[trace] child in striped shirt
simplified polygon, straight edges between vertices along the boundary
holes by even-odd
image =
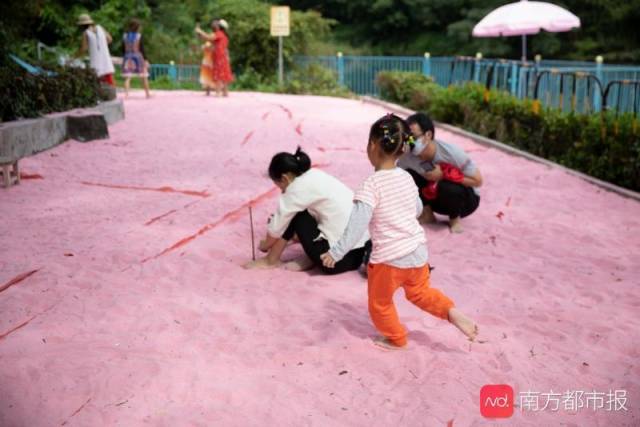
[[[368,288],[369,312],[375,326],[383,336],[375,339],[375,344],[392,349],[404,348],[407,344],[407,331],[400,323],[393,301],[393,295],[399,287],[403,287],[407,298],[415,305],[437,317],[448,320],[471,340],[475,339],[478,329],[474,322],[454,307],[454,303],[440,291],[430,287],[428,257],[425,234],[417,219],[423,209],[417,188],[409,174],[396,166],[396,162],[412,141],[409,128],[405,121],[394,115],[387,115],[374,123],[371,129],[367,149],[369,159],[376,172],[366,179],[354,197],[354,205],[347,227],[339,241],[321,256],[324,266],[331,269],[360,238],[368,226],[373,246],[368,266]]]

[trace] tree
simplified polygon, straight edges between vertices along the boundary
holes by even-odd
[[[264,74],[274,74],[277,55],[277,40],[269,35],[270,3],[258,0],[54,0],[47,1],[25,0],[22,4],[11,2],[2,4],[0,41],[7,40],[1,46],[34,60],[36,41],[73,52],[79,47],[80,33],[75,23],[79,13],[89,13],[93,19],[113,35],[112,54],[118,56],[122,51],[122,35],[130,18],[135,17],[141,20],[146,52],[151,62],[164,63],[171,61],[198,64],[201,58],[201,42],[194,33],[195,24],[199,22],[205,27],[215,18],[224,18],[229,22],[230,52],[235,70],[251,69]],[[327,37],[333,21],[324,18],[315,11],[302,12],[293,10],[291,36],[285,39],[285,60],[290,61],[294,54],[308,54],[314,43]]]
[[[289,4],[294,8],[315,10],[339,22],[335,30],[339,42],[349,41],[354,45],[370,44],[372,53],[400,55],[421,55],[425,50],[435,55],[472,54],[480,50],[487,56],[520,58],[520,41],[518,37],[482,39],[471,38],[471,31],[474,25],[488,13],[497,7],[516,0],[301,0],[290,0]],[[571,11],[581,19],[582,28],[568,33],[542,33],[531,38],[531,47],[534,53],[540,53],[545,57],[593,60],[596,55],[603,54],[607,62],[640,62],[640,33],[637,29],[637,24],[640,20],[640,0],[548,0]]]

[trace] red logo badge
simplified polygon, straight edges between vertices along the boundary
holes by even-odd
[[[504,384],[499,384],[497,385],[486,385],[481,388],[480,395],[480,411],[482,416],[486,418],[508,418],[512,416],[514,411],[514,392],[511,386]]]

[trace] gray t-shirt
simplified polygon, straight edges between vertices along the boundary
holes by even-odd
[[[461,147],[438,140],[434,140],[436,147],[436,151],[433,160],[429,161],[424,161],[417,156],[409,152],[403,155],[398,161],[397,166],[406,169],[411,169],[421,174],[433,170],[437,164],[446,163],[453,165],[461,171],[464,176],[471,177],[477,172],[477,167],[473,161]],[[478,194],[478,189],[474,187],[474,191]]]

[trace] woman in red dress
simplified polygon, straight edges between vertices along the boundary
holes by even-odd
[[[228,49],[228,34],[227,36],[228,23],[222,19],[220,20],[214,20],[211,25],[213,33],[209,34],[201,30],[199,26],[196,27],[196,32],[202,40],[209,43],[213,43],[213,51],[208,64],[203,63],[201,74],[201,83],[206,87],[208,92],[208,84],[207,80],[211,79],[217,95],[228,96],[228,84],[232,82],[234,78],[231,70]]]

